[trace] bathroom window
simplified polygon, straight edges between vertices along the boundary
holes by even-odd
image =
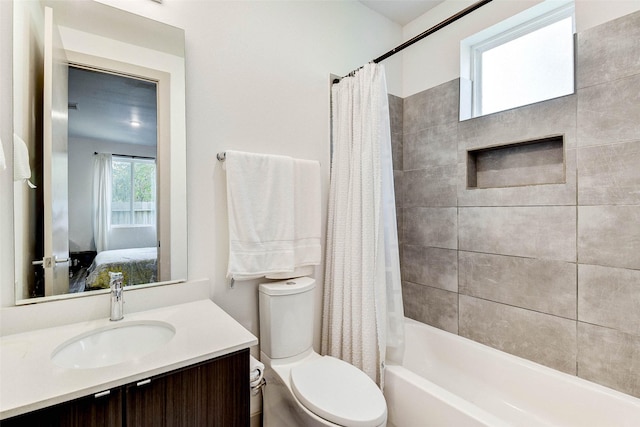
[[[114,157],[112,164],[112,190],[111,225],[156,225],[156,165],[154,159],[129,158],[125,157]]]
[[[462,41],[461,46],[461,120],[481,116],[574,93],[574,1],[552,1],[548,0],[538,5]]]

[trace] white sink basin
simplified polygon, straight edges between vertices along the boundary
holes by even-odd
[[[61,367],[83,369],[103,367],[137,359],[158,349],[171,340],[175,333],[175,328],[167,323],[156,321],[137,321],[131,322],[116,323],[110,326],[79,335],[59,346],[51,355],[51,361]]]

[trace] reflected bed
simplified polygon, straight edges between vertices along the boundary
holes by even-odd
[[[157,282],[157,247],[147,247],[145,248],[139,248],[123,249],[103,251],[97,254],[88,270],[88,274],[86,280],[86,290],[109,288],[109,272],[122,272],[124,276],[124,286]]]

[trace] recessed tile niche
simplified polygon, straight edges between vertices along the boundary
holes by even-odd
[[[558,184],[565,183],[564,135],[558,135],[539,139],[467,151],[467,185],[468,189],[481,188],[496,188],[548,184]]]

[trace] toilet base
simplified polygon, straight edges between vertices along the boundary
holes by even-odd
[[[339,427],[338,425],[321,418],[311,412],[304,407],[293,394],[290,387],[289,378],[291,368],[296,364],[296,362],[278,366],[271,366],[270,359],[261,353],[261,359],[265,364],[265,376],[266,384],[263,390],[263,427]],[[311,352],[298,362],[306,361],[320,356]]]
[[[339,426],[322,419],[311,413],[302,406],[289,391],[285,385],[277,379],[273,378],[271,380],[267,380],[267,384],[263,390],[263,427],[339,427]]]

